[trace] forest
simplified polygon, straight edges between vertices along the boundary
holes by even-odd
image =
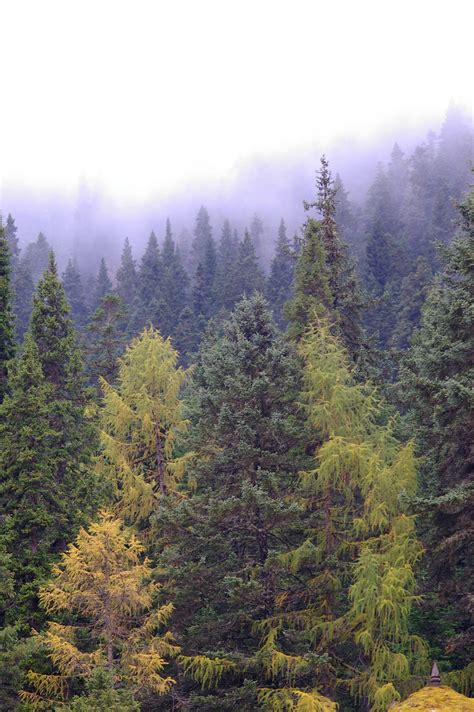
[[[258,213],[240,233],[228,219],[217,226],[205,206],[199,207],[187,241],[174,236],[172,215],[152,232],[141,255],[127,238],[114,274],[107,254],[94,254],[100,269],[89,273],[78,259],[53,251],[44,233],[25,245],[14,216],[4,209],[0,230],[0,710],[249,712],[253,710],[315,712],[382,712],[425,685],[435,659],[445,683],[467,696],[474,692],[472,605],[473,547],[474,193],[471,185],[472,131],[470,117],[451,106],[442,127],[406,155],[397,143],[378,169],[363,201],[354,201],[325,154],[315,164],[313,194],[303,196],[306,219],[296,234],[289,234],[284,216],[274,215],[279,228],[269,247]]]

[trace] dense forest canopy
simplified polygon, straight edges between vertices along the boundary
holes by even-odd
[[[469,115],[452,105],[440,130],[405,154],[398,142],[377,168],[366,195],[355,201],[325,155],[316,166],[314,186],[289,216],[234,213],[218,223],[205,205],[199,206],[193,223],[176,235],[171,214],[138,244],[125,237],[120,253],[105,240],[91,248],[89,241],[53,251],[40,223],[36,241],[24,242],[21,224],[4,204],[0,233],[0,708],[7,710],[167,710],[384,711],[425,684],[432,659],[437,659],[445,682],[467,695],[474,686],[472,609],[473,513],[474,194],[471,187],[472,129]],[[294,216],[301,207],[302,223],[294,232]]]

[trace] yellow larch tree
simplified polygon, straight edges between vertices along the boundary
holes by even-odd
[[[114,687],[132,690],[138,697],[145,692],[167,694],[175,681],[164,673],[167,658],[175,657],[179,650],[170,631],[161,632],[174,609],[171,603],[156,607],[158,585],[150,581],[152,570],[147,559],[143,557],[143,545],[111,512],[101,511],[99,521],[90,525],[89,530],[81,529],[75,543],[71,544],[55,567],[50,582],[40,590],[40,601],[46,611],[62,620],[76,620],[75,625],[50,620],[46,631],[36,636],[57,670],[57,674],[41,674],[30,670],[27,677],[33,691],[24,690],[20,693],[21,699],[36,709],[47,708],[67,698],[71,683],[86,680],[100,669],[106,670]]]
[[[176,437],[187,428],[179,393],[187,376],[187,371],[177,365],[178,355],[169,338],[165,340],[157,329],[145,328],[141,334],[133,340],[120,360],[118,378],[114,387],[101,378],[103,394],[103,405],[101,409],[101,418],[103,451],[101,466],[109,470],[116,484],[119,498],[119,514],[142,530],[146,530],[149,518],[161,497],[174,490],[183,472],[187,456],[176,457]]]

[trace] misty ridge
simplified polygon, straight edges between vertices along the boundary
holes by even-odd
[[[261,156],[238,167],[233,177],[190,185],[173,194],[161,195],[134,204],[115,199],[105,191],[82,178],[76,194],[56,192],[50,193],[9,186],[7,177],[0,195],[4,223],[8,213],[14,217],[22,254],[41,232],[55,252],[60,270],[64,270],[68,259],[75,259],[84,279],[97,275],[101,259],[105,259],[112,281],[120,263],[120,255],[125,237],[129,238],[136,260],[141,258],[151,231],[155,231],[159,243],[163,242],[167,218],[171,221],[172,233],[187,268],[191,269],[191,253],[196,214],[201,206],[205,206],[210,217],[214,238],[218,243],[224,221],[228,220],[242,239],[246,229],[251,231],[262,269],[268,273],[275,248],[280,220],[284,219],[289,236],[299,233],[306,217],[302,202],[311,200],[314,193],[315,174],[322,154],[327,156],[333,177],[337,178],[340,232],[362,270],[370,220],[370,193],[379,170],[390,165],[392,151],[395,143],[403,154],[404,175],[390,185],[396,202],[402,202],[409,213],[410,200],[414,199],[414,180],[418,162],[425,160],[434,180],[438,178],[449,198],[459,199],[468,182],[469,165],[472,160],[472,119],[465,109],[451,105],[443,126],[432,126],[395,132],[372,143],[352,140],[332,145],[313,147],[284,159]],[[410,218],[405,213],[405,237],[409,240]],[[440,170],[446,170],[447,176],[437,175]]]

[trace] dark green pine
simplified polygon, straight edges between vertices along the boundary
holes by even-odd
[[[107,267],[104,259],[102,256],[100,263],[99,270],[97,275],[93,297],[93,307],[95,311],[100,305],[102,300],[106,295],[111,293],[113,289],[112,283],[109,276]]]
[[[138,281],[136,263],[133,257],[132,250],[128,237],[125,240],[121,257],[121,263],[116,275],[116,291],[122,299],[124,306],[128,309],[130,309],[136,296],[137,290],[137,283]]]
[[[124,348],[125,338],[122,327],[127,313],[123,305],[121,297],[115,294],[108,294],[102,298],[100,305],[91,317],[88,326],[89,335],[87,348],[88,360],[88,370],[95,385],[99,383],[99,376],[103,377],[109,383],[113,383],[118,371],[118,359]]]
[[[278,238],[276,243],[275,252],[271,265],[270,273],[267,284],[267,294],[269,302],[272,308],[275,321],[280,328],[285,328],[287,322],[284,316],[283,309],[285,304],[291,298],[295,264],[295,257],[292,251],[291,244],[287,236],[285,221],[282,219],[279,226],[278,234]]]
[[[58,278],[54,257],[51,252],[48,267],[37,286],[29,328],[20,358],[12,369],[10,391],[0,407],[0,535],[14,556],[12,560],[15,585],[15,602],[5,613],[6,621],[29,625],[42,620],[45,613],[39,610],[37,598],[38,587],[47,577],[52,563],[76,533],[79,525],[87,520],[96,504],[96,489],[90,459],[97,443],[97,431],[87,414],[88,395],[85,388],[82,362],[63,287]]]
[[[11,269],[11,263],[10,251],[4,228],[0,225],[0,402],[2,401],[8,386],[8,376],[7,365],[14,356],[15,352],[15,337],[14,318],[12,310]]]
[[[71,309],[71,315],[76,329],[81,330],[83,329],[87,320],[87,313],[88,311],[81,276],[75,259],[69,259],[65,270],[62,276],[62,282],[65,292],[68,301]]]

